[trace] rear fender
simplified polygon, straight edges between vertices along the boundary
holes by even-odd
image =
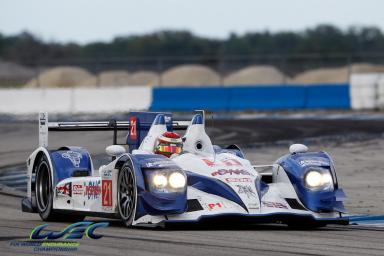
[[[92,176],[92,167],[93,169],[91,158],[87,150],[80,147],[62,147],[57,150],[51,151],[49,152],[52,163],[54,175],[53,180],[55,185],[62,180],[68,178],[72,177],[87,176]]]
[[[27,192],[28,198],[32,198],[34,193],[34,187],[36,168],[39,159],[43,156],[47,158],[52,174],[51,172],[52,188],[60,181],[66,178],[73,177],[74,173],[78,170],[82,170],[86,171],[89,177],[92,173],[92,162],[89,153],[85,150],[81,148],[77,147],[63,147],[57,150],[51,151],[44,147],[39,147],[28,157],[27,162],[27,177],[28,181]],[[75,161],[79,160],[78,163]],[[74,158],[78,157],[78,159]]]

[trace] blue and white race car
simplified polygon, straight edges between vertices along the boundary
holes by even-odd
[[[340,224],[348,224],[344,206],[345,194],[339,186],[331,157],[326,152],[309,152],[306,146],[299,144],[292,145],[289,153],[281,157],[271,165],[254,165],[246,159],[241,149],[234,145],[222,148],[213,144],[205,131],[204,112],[197,113],[191,121],[174,121],[171,113],[131,112],[127,122],[48,122],[48,113],[40,113],[39,120],[40,146],[27,158],[28,174],[28,195],[22,201],[22,211],[27,212],[38,213],[43,221],[80,221],[86,216],[98,216],[121,219],[126,226],[163,226],[168,223],[191,222],[216,222],[279,223],[303,227],[320,227],[331,223]],[[81,147],[66,146],[53,150],[48,148],[48,131],[70,131],[73,130],[114,130],[114,143],[106,148],[106,153],[112,157],[112,161],[95,170],[90,154]],[[174,130],[186,130],[182,138],[182,152],[169,157],[154,153],[154,147],[160,135]],[[116,144],[117,130],[126,130],[128,134],[125,146]]]

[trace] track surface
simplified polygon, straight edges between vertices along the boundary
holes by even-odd
[[[293,118],[287,119],[265,119],[207,120],[207,132],[212,139],[214,144],[225,145],[235,143],[241,146],[260,145],[267,143],[273,143],[277,141],[301,141],[305,138],[310,138],[322,136],[342,136],[349,133],[354,134],[358,134],[379,135],[384,134],[384,118],[372,119],[331,119],[315,118],[298,119]],[[38,146],[38,127],[37,122],[20,122],[14,123],[0,122],[0,168],[6,166],[24,163],[29,154]],[[67,132],[64,134],[61,132],[52,132],[49,136],[49,144],[51,148],[55,148],[65,145],[80,145],[87,149],[94,154],[100,154],[104,153],[105,147],[112,142],[112,132]],[[123,144],[126,133],[120,132],[120,141]]]
[[[270,225],[260,225],[241,227],[211,227],[207,229],[197,228],[193,229],[180,227],[175,230],[127,229],[118,221],[112,220],[109,227],[97,231],[105,236],[99,240],[81,239],[78,252],[70,252],[50,253],[58,255],[256,255],[384,255],[384,228],[357,226],[331,226],[314,231],[290,230],[286,226]],[[339,177],[352,201],[347,205],[355,211],[367,211],[377,214],[383,213],[383,158],[384,140],[380,139],[359,143],[349,143],[341,145],[328,145],[327,149],[335,156]],[[301,138],[303,134],[308,137],[314,137],[318,135],[333,135],[345,132],[346,125],[334,125],[321,133],[321,125],[307,123],[302,124],[292,120],[286,123],[276,122],[237,123],[231,127],[235,134],[223,123],[216,122],[210,132],[216,135],[216,143],[230,143],[237,138],[246,143]],[[43,223],[36,214],[22,213],[20,209],[20,198],[0,194],[0,255],[29,255],[34,253],[32,247],[20,248],[9,245],[11,241],[26,241],[33,228]],[[35,123],[16,124],[0,124],[0,166],[20,164],[37,144],[37,128]],[[82,144],[95,154],[103,153],[105,147],[111,140],[111,133],[90,133],[86,132],[68,135],[54,134],[50,137],[50,146]],[[269,146],[248,150],[247,155],[258,164],[268,163],[280,155],[287,152],[287,148],[279,146]],[[364,132],[379,134],[383,132],[383,124],[367,123],[354,125],[349,122],[348,127],[353,127],[354,132]],[[59,231],[67,225],[63,223],[50,223],[49,230]],[[312,148],[319,149],[322,145],[311,145]],[[252,136],[245,140],[249,132],[253,132]]]
[[[290,230],[284,226],[256,226],[221,228],[215,227],[208,229],[153,230],[149,229],[128,229],[122,226],[119,221],[111,221],[110,226],[97,231],[105,236],[96,241],[85,237],[81,241],[77,252],[55,253],[63,255],[177,255],[305,255],[383,255],[384,245],[384,229],[356,226],[331,226],[314,231]],[[38,216],[34,214],[24,214],[19,211],[19,199],[2,195],[0,199],[0,255],[17,255],[34,253],[32,247],[20,248],[11,246],[9,241],[25,241],[33,228],[42,224]],[[67,225],[60,223],[50,223],[49,230],[59,231]]]

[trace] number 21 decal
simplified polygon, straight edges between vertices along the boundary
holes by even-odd
[[[137,117],[131,117],[130,120],[130,131],[129,136],[131,140],[137,140]]]
[[[102,180],[102,206],[112,206],[112,180]]]

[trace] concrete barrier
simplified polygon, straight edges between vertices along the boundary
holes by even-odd
[[[351,74],[350,90],[351,100],[351,105],[352,109],[360,110],[361,109],[384,109],[384,73],[370,73],[366,74]]]
[[[197,88],[183,87],[168,87],[154,88],[152,102],[150,109],[154,111],[188,111],[196,109],[203,109],[215,111],[263,110],[306,109],[350,109],[349,84],[342,84],[324,85],[318,84],[316,85],[279,85],[273,86],[213,87],[207,88],[201,87]]]
[[[0,113],[27,114],[45,111],[56,113],[108,113],[150,109],[156,111],[189,111],[197,109],[203,109],[215,111],[262,110],[287,109],[350,109],[349,84],[336,84],[334,85],[292,85],[228,87],[160,87],[155,88],[140,86],[136,86],[108,88],[60,88],[38,89],[0,89]],[[354,109],[367,108],[374,108],[379,105],[383,106],[384,97],[377,98],[377,94],[373,93],[371,87],[362,86],[363,83],[372,84],[372,78],[359,78],[352,81],[364,81],[350,88]],[[378,88],[379,95],[384,95],[384,79],[383,77]]]
[[[56,113],[103,113],[122,112],[134,110],[148,110],[151,100],[152,88],[140,86],[131,86],[127,87],[105,88],[61,88],[39,89],[0,89],[0,113],[21,114],[29,114],[41,111],[46,111]]]
[[[202,109],[214,111],[218,111],[229,110],[228,102],[229,98],[229,90],[222,87],[160,87],[156,88],[153,88],[151,110],[155,111],[160,110],[185,111],[189,111],[198,109]]]
[[[286,109],[301,109],[305,108],[306,96],[306,87],[302,86],[266,86],[244,87],[234,87],[228,87],[230,97],[229,98],[229,105],[228,109],[233,110],[263,110]]]
[[[314,85],[306,86],[306,92],[305,101],[306,99],[305,108],[308,109],[349,109],[351,106],[350,99],[349,84],[342,84],[328,85],[316,84]]]

